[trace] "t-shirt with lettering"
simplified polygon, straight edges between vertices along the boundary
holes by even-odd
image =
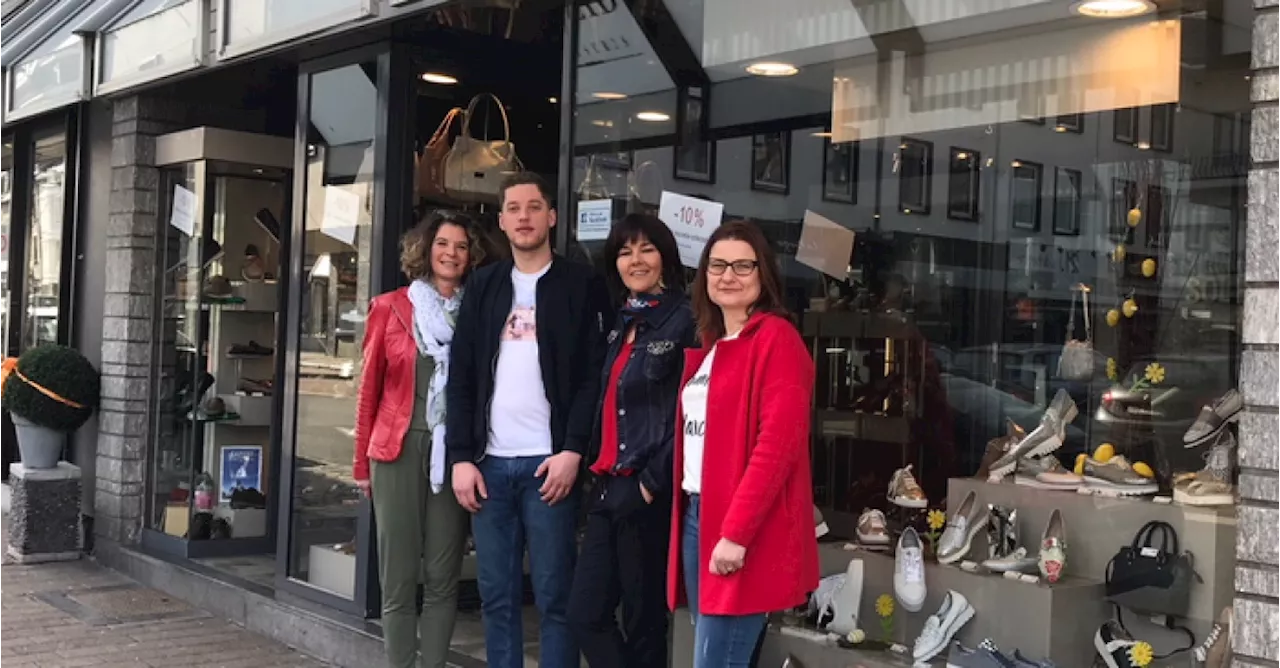
[[[690,494],[700,494],[701,490],[708,396],[713,361],[716,353],[714,345],[693,376],[685,385],[681,394],[681,405],[683,416],[683,437],[682,490]],[[724,337],[729,340],[735,337]]]
[[[512,267],[513,301],[511,310],[501,332],[499,352],[494,371],[494,388],[489,410],[489,441],[486,454],[497,457],[546,456],[552,454],[551,411],[542,377],[537,337],[536,290],[537,282],[549,270],[550,263],[533,274],[521,273],[516,267]]]

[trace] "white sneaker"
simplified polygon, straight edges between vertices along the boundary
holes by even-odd
[[[947,594],[938,611],[927,620],[920,636],[916,639],[913,650],[913,659],[918,662],[928,661],[942,652],[948,645],[954,636],[974,615],[975,611],[964,596],[952,589]]]
[[[895,559],[894,587],[897,598],[903,608],[909,612],[918,612],[922,607],[927,593],[925,579],[922,542],[914,528],[908,526],[900,536]]]
[[[974,537],[986,528],[987,512],[976,504],[976,493],[970,490],[956,510],[951,514],[940,540],[938,550],[938,562],[944,564],[950,564],[958,561],[969,553]]]
[[[846,635],[858,628],[858,623],[863,581],[863,562],[859,559],[852,559],[849,564],[845,573],[843,586],[836,592],[831,602],[831,611],[834,617],[826,626],[826,631]]]
[[[813,506],[813,515],[815,530],[815,538],[821,538],[829,533],[829,528],[825,520],[823,515],[816,505]]]

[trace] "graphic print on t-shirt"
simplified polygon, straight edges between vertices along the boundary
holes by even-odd
[[[706,415],[704,411],[700,413],[686,414],[684,421],[684,436],[701,438],[704,436]],[[686,392],[691,389],[695,390],[699,398],[705,401],[706,388],[709,384],[709,372],[696,374],[685,386]]]
[[[536,341],[536,307],[518,307],[513,308],[504,326],[501,338],[503,342],[524,341]]]

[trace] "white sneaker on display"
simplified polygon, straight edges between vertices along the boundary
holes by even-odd
[[[913,657],[916,662],[925,662],[931,660],[945,649],[955,635],[975,614],[974,609],[963,595],[951,589],[947,594],[938,611],[927,620],[921,633],[914,643]]]
[[[924,570],[923,547],[920,538],[914,528],[908,526],[900,537],[895,558],[894,587],[896,596],[903,608],[909,612],[917,612],[922,608],[927,593]]]
[[[863,580],[863,562],[859,559],[852,559],[849,564],[844,575],[844,584],[835,594],[831,604],[833,619],[826,625],[826,630],[843,635],[847,635],[858,627]]]

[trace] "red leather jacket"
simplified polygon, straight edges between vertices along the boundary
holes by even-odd
[[[709,384],[699,528],[700,550],[699,611],[704,614],[740,615],[779,611],[802,604],[819,583],[819,562],[812,513],[813,496],[809,455],[810,407],[815,377],[813,361],[796,328],[784,319],[771,313],[752,316],[737,339],[719,341]],[[672,610],[686,602],[680,546],[686,501],[682,488],[683,460],[683,415],[678,403],[672,487],[674,495],[668,561],[668,603]],[[715,545],[722,536],[747,548],[743,568],[728,576],[714,575],[706,568]],[[696,373],[711,348],[687,350],[681,387]]]
[[[399,457],[414,407],[417,346],[410,329],[413,311],[406,287],[376,297],[372,302],[367,316],[363,348],[363,361],[357,402],[354,459],[354,479],[367,481],[370,476],[370,459],[389,462]]]

